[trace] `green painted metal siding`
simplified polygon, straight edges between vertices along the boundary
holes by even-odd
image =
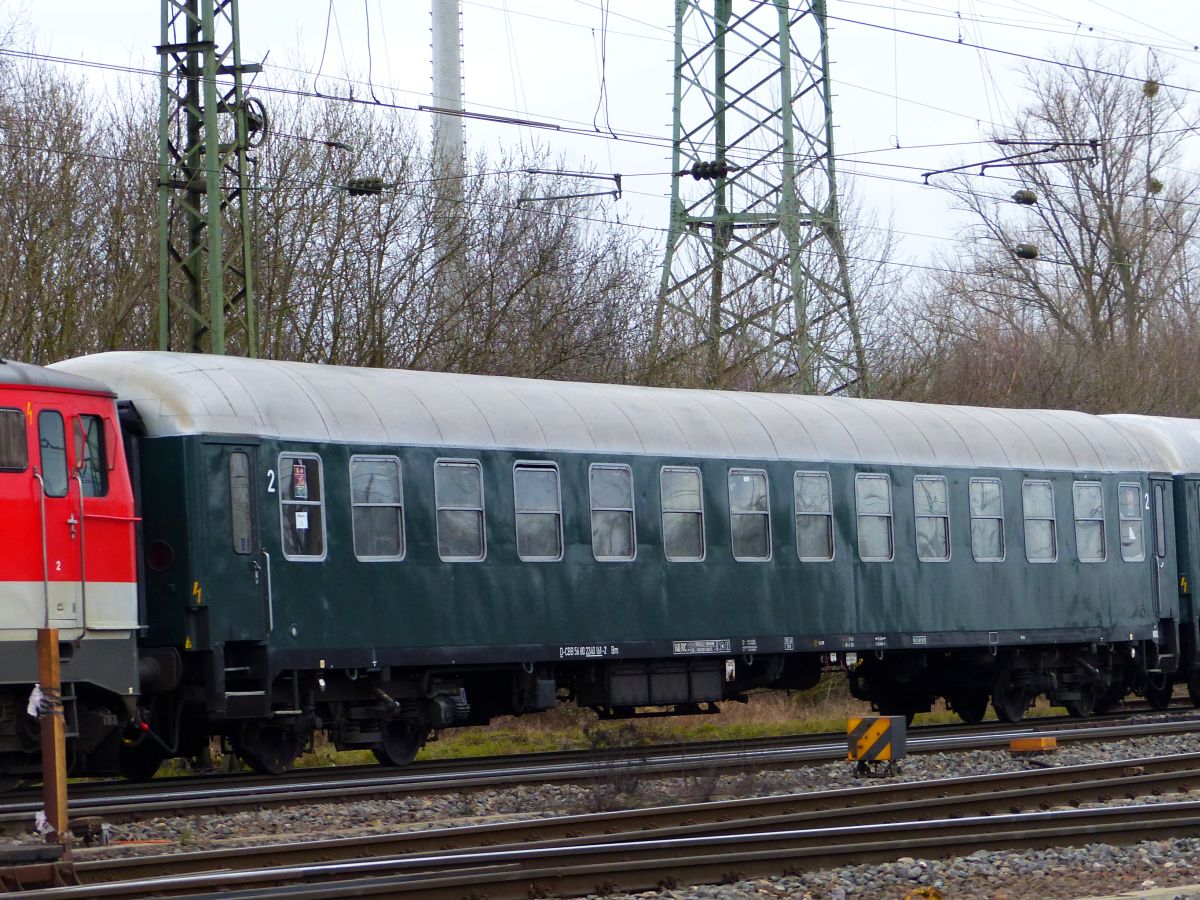
[[[259,446],[255,487],[262,547],[269,553],[274,626],[269,640],[278,651],[320,651],[337,648],[493,648],[774,636],[794,636],[796,650],[837,649],[846,635],[903,635],[1014,630],[1027,631],[1077,629],[1088,636],[1134,627],[1143,633],[1152,615],[1152,520],[1145,516],[1146,562],[1126,563],[1121,558],[1117,519],[1117,483],[1136,480],[1147,491],[1147,478],[1137,475],[1078,476],[1067,473],[943,470],[738,460],[733,466],[766,470],[770,483],[772,558],[770,562],[736,562],[732,559],[726,460],[559,454],[444,448],[326,445],[263,441]],[[161,533],[180,550],[170,572],[150,577],[154,642],[182,642],[192,581],[201,583],[215,642],[266,637],[265,587],[254,583],[248,558],[232,554],[227,463],[222,455],[235,445],[189,437],[149,439],[142,448],[148,543]],[[406,559],[367,563],[354,558],[348,463],[352,454],[396,455],[402,460]],[[480,459],[484,474],[487,549],[485,561],[448,563],[438,559],[433,484],[436,458]],[[280,452],[318,453],[322,459],[327,530],[326,560],[319,562],[286,561],[280,543],[279,493],[268,493]],[[559,466],[565,555],[560,562],[521,562],[515,544],[512,466],[526,460],[550,460]],[[633,562],[596,562],[591,552],[588,465],[607,461],[632,465],[636,506],[637,557]],[[658,473],[662,465],[695,465],[703,472],[706,561],[669,563],[663,556]],[[792,481],[795,470],[831,472],[836,554],[833,562],[800,562],[796,552]],[[892,563],[858,561],[853,479],[856,472],[884,472],[891,478],[895,553]],[[949,481],[951,559],[946,562],[917,562],[912,479],[918,474],[944,474]],[[1003,481],[1006,560],[977,564],[971,555],[968,479],[995,476]],[[1025,560],[1021,496],[1023,478],[1048,478],[1054,482],[1059,561],[1032,565]],[[1107,562],[1077,562],[1071,486],[1076,477],[1103,482]],[[199,462],[195,483],[187,484],[178,474],[188,461]]]

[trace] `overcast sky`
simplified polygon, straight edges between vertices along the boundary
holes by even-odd
[[[948,212],[946,194],[923,185],[920,172],[985,158],[984,140],[1028,100],[1019,70],[1029,62],[1011,54],[1045,57],[1102,44],[1124,45],[1139,63],[1173,69],[1172,82],[1200,89],[1200,2],[1189,0],[828,0],[839,167],[867,208],[900,232],[902,257],[920,264],[939,251],[949,253],[962,222]],[[607,124],[619,134],[652,136],[642,141],[467,122],[468,149],[492,152],[537,142],[573,167],[624,173],[626,194],[606,211],[658,241],[666,224],[670,158],[673,8],[670,0],[610,0],[606,29],[602,28],[601,0],[463,0],[464,79],[466,108],[575,127],[605,126],[604,109],[596,115],[602,73],[607,87]],[[413,106],[430,102],[429,0],[241,0],[243,59],[269,61],[260,84],[284,84],[300,77],[326,94],[347,94],[351,85],[339,77],[353,72],[355,96],[369,96],[368,75],[379,99]],[[18,37],[18,47],[75,59],[156,69],[160,5],[152,0],[0,0],[0,12],[19,15],[30,27]],[[71,67],[86,78],[118,77],[145,80],[140,74],[108,75]],[[599,61],[603,37],[607,63]]]

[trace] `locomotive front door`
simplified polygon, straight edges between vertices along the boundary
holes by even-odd
[[[208,590],[217,592],[229,601],[224,610],[231,631],[220,636],[227,640],[263,641],[271,631],[270,588],[270,557],[261,542],[258,479],[258,448],[254,445],[214,443],[208,445],[210,484],[210,522],[221,523],[209,536]]]
[[[44,591],[47,627],[70,629],[82,627],[80,538],[81,520],[80,498],[76,480],[71,477],[67,445],[67,428],[63,413],[54,409],[41,409],[37,415],[38,454],[36,475],[40,492]]]

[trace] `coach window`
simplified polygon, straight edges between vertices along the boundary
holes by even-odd
[[[350,458],[350,472],[353,542],[356,558],[363,561],[391,561],[403,559],[405,553],[404,506],[401,462],[397,457],[356,455]]]
[[[855,481],[855,488],[858,529],[858,543],[860,558],[864,561],[891,561],[894,555],[891,493],[889,476],[882,474],[857,474]]]
[[[589,468],[589,490],[590,498],[593,554],[598,561],[625,561],[634,559],[636,546],[634,504],[631,469],[624,465],[592,464]]]
[[[79,415],[75,421],[75,458],[78,466],[84,497],[97,497],[106,495],[108,491],[107,476],[108,471],[105,456],[105,444],[102,418],[95,415]]]
[[[244,555],[252,552],[252,512],[248,453],[237,450],[229,454],[229,477],[232,547],[235,553]]]
[[[1141,486],[1135,483],[1120,483],[1118,488],[1119,498],[1119,529],[1122,557],[1124,561],[1141,561],[1145,560],[1144,541],[1143,504]]]
[[[556,561],[561,559],[563,554],[560,489],[558,469],[551,464],[518,463],[514,468],[514,491],[518,558],[525,561]]]
[[[741,561],[765,561],[771,559],[770,521],[768,480],[765,472],[760,470],[730,469],[728,476],[732,552],[735,559]]]
[[[660,493],[662,514],[664,555],[670,561],[700,561],[704,559],[705,551],[702,494],[702,477],[698,467],[667,467],[660,469]]]
[[[948,493],[946,478],[939,476],[916,476],[913,483],[917,554],[920,561],[948,561],[950,556]]]
[[[484,524],[484,505],[481,464],[474,460],[438,460],[435,464],[435,501],[437,510],[438,549],[441,560],[458,562],[481,561],[487,555]]]
[[[25,418],[19,409],[0,409],[0,470],[21,471],[26,468],[28,461],[28,446],[26,433]]]
[[[285,558],[293,560],[322,560],[325,556],[325,529],[322,468],[320,457],[310,454],[282,454],[279,459],[280,505],[283,551]]]
[[[969,484],[969,501],[971,521],[971,538],[973,559],[980,562],[997,562],[1005,560],[1005,552],[1002,485],[999,479],[985,478],[972,478]]]
[[[1077,556],[1081,562],[1100,562],[1106,559],[1106,544],[1104,532],[1104,516],[1102,488],[1100,482],[1074,482],[1073,487],[1073,500]]]
[[[1167,531],[1165,489],[1161,483],[1153,484],[1155,515],[1155,555],[1159,558],[1165,558],[1167,551]]]
[[[1056,525],[1054,508],[1053,485],[1047,481],[1025,481],[1022,487],[1025,546],[1027,559],[1031,562],[1054,562],[1057,558],[1057,548]]]
[[[797,554],[802,561],[825,561],[833,559],[834,551],[830,478],[828,473],[796,471],[794,475],[794,499],[796,526]]]
[[[65,497],[68,492],[68,479],[66,455],[66,439],[63,418],[57,411],[46,410],[39,413],[38,419],[41,471],[45,494],[51,497]]]

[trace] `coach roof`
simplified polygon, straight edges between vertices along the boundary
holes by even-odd
[[[307,441],[473,448],[479,447],[671,456],[859,462],[864,463],[1091,471],[1163,470],[1172,460],[1161,446],[1112,420],[1075,412],[1009,410],[778,394],[689,390],[346,367],[204,355],[143,352],[112,352],[56,363],[57,370],[99,379],[136,405],[150,436],[197,434],[257,435]]]

